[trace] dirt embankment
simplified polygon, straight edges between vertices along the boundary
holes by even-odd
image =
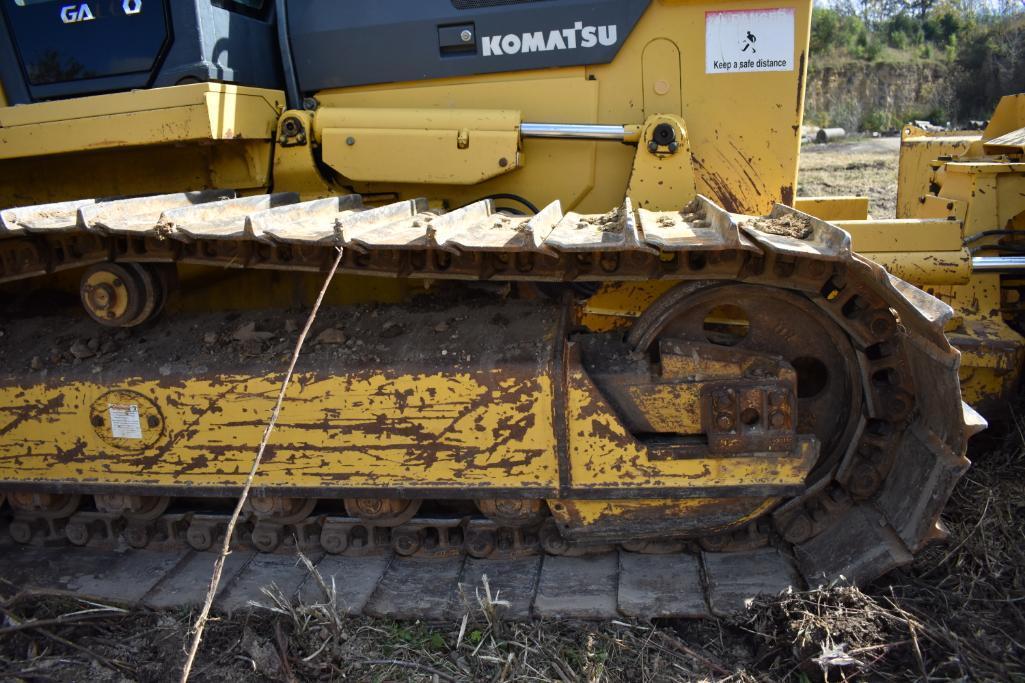
[[[909,120],[921,118],[936,118],[936,114],[952,111],[953,87],[950,67],[944,63],[931,61],[904,63],[870,63],[859,60],[831,65],[811,65],[809,69],[806,97],[806,119],[809,124],[842,127],[850,131],[896,127]]]

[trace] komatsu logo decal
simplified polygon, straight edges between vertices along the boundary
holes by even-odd
[[[509,34],[483,37],[482,48],[484,57],[587,48],[615,45],[618,41],[618,25],[594,26],[585,26],[583,22],[577,21],[572,28],[545,31],[525,32],[521,34]]]

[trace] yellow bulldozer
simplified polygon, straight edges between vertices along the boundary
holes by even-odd
[[[865,582],[893,569],[943,534],[940,511],[964,471],[967,438],[986,424],[981,416],[1013,390],[1021,366],[1020,295],[1025,258],[1016,238],[1025,225],[1025,96],[1005,98],[982,134],[951,136],[904,130],[899,219],[870,221],[863,198],[796,197],[811,0],[701,2],[697,0],[277,0],[91,1],[4,0],[0,17],[0,286],[4,292],[0,342],[0,497],[7,543],[71,555],[91,547],[209,549],[219,543],[264,431],[298,330],[296,321],[340,253],[340,267],[298,366],[234,544],[266,553],[308,552],[345,559],[349,580],[384,586],[493,576],[537,615],[587,614],[579,590],[621,614],[649,617],[725,612],[737,595],[839,577]]]

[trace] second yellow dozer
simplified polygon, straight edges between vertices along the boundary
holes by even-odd
[[[978,197],[916,219],[871,223],[858,199],[795,198],[811,3],[546,0],[220,3],[5,3],[2,16],[17,60],[0,53],[6,107],[0,110],[0,248],[5,317],[0,328],[0,488],[6,533],[16,544],[152,548],[215,549],[266,427],[303,314],[341,249],[341,264],[290,386],[235,544],[260,551],[348,557],[345,581],[415,585],[428,602],[436,581],[476,582],[484,573],[516,599],[518,614],[600,616],[685,616],[729,612],[753,594],[836,579],[871,581],[943,535],[940,512],[964,470],[967,438],[986,423],[961,400],[960,368],[971,400],[1000,399],[1017,367],[993,368],[988,350],[966,371],[945,333],[978,352],[998,330],[1015,359],[1022,345],[998,313],[1002,276],[987,281],[996,307],[973,318],[904,281],[941,286],[963,298],[978,284],[960,237]],[[117,51],[146,52],[150,31],[157,57],[132,61]],[[465,558],[451,577],[430,567],[452,557]]]

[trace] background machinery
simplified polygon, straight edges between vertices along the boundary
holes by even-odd
[[[11,39],[0,46],[0,273],[6,313],[0,345],[0,478],[8,535],[18,543],[210,548],[217,541],[265,426],[296,329],[291,310],[307,303],[340,248],[343,260],[261,469],[239,544],[267,552],[298,547],[357,559],[385,552],[419,561],[456,555],[487,564],[539,557],[578,581],[614,550],[621,611],[648,616],[693,612],[681,602],[624,600],[623,582],[654,594],[709,593],[737,584],[750,593],[837,575],[866,581],[902,564],[941,533],[939,513],[967,463],[966,439],[985,422],[960,400],[1000,399],[1020,366],[1021,338],[1004,322],[1011,260],[974,261],[964,244],[974,231],[1010,239],[1021,224],[1021,139],[1001,137],[1022,125],[1022,98],[1008,98],[966,161],[937,162],[911,218],[872,222],[857,198],[795,198],[811,2],[707,4],[681,0],[511,0],[87,2],[5,0],[0,21]],[[961,174],[1002,187],[996,204],[960,182]]]

